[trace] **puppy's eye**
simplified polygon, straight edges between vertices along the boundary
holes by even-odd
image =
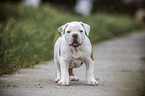
[[[67,31],[67,33],[70,33],[70,31]]]
[[[83,31],[84,30],[80,30],[81,34]]]

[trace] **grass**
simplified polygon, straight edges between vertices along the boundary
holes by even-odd
[[[23,6],[21,5],[16,5],[4,4],[0,6],[0,39],[0,75],[5,74],[10,74],[21,68],[24,68],[31,67],[36,64],[50,60],[53,58],[53,51],[54,39],[57,33],[57,28],[66,23],[67,22],[74,21],[81,21],[87,23],[91,26],[91,32],[89,38],[90,38],[92,43],[100,42],[100,41],[118,36],[131,32],[135,30],[143,28],[144,25],[140,22],[132,18],[125,16],[114,15],[103,13],[98,13],[88,17],[83,17],[79,15],[74,15],[69,13],[61,12],[57,9],[49,7],[50,6],[36,8]]]

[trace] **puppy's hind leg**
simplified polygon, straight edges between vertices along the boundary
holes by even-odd
[[[69,69],[68,68],[69,74],[69,79],[72,81],[79,81],[79,79],[76,75],[75,77],[73,73],[73,68]]]

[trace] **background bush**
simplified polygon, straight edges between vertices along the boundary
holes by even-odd
[[[0,5],[0,21],[0,54],[0,75],[5,74],[9,74],[15,72],[17,69],[22,68],[31,67],[36,64],[41,63],[41,62],[51,60],[53,57],[53,52],[54,40],[57,36],[57,28],[66,23],[67,22],[74,21],[81,21],[87,23],[91,26],[91,32],[89,37],[91,41],[93,44],[103,40],[122,35],[131,31],[143,28],[144,25],[140,22],[132,18],[125,16],[113,15],[105,13],[98,13],[88,17],[82,17],[82,16],[70,13],[66,13],[58,10],[49,6],[45,7],[33,8],[35,7],[28,7],[20,5],[11,5],[3,4],[5,5]]]

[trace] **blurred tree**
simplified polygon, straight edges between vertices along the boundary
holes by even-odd
[[[115,13],[122,13],[134,15],[135,14],[137,9],[140,8],[145,8],[145,0],[95,0],[93,4],[93,12],[104,11]]]
[[[42,4],[46,4],[48,3],[53,5],[57,7],[62,10],[67,11],[67,10],[71,12],[73,12],[75,7],[75,11],[77,8],[77,11],[76,12],[87,15],[87,14],[94,13],[102,11],[114,13],[129,14],[132,16],[134,16],[135,15],[137,10],[141,8],[145,9],[145,0],[41,0]],[[0,1],[4,1],[5,3],[5,1],[18,2],[23,1],[21,0],[0,0]],[[32,1],[34,0],[22,0],[24,1]]]
[[[42,0],[43,5],[44,4],[49,3],[57,7],[59,7],[59,9],[64,10],[68,10],[73,11],[74,5],[75,7],[76,0]]]

